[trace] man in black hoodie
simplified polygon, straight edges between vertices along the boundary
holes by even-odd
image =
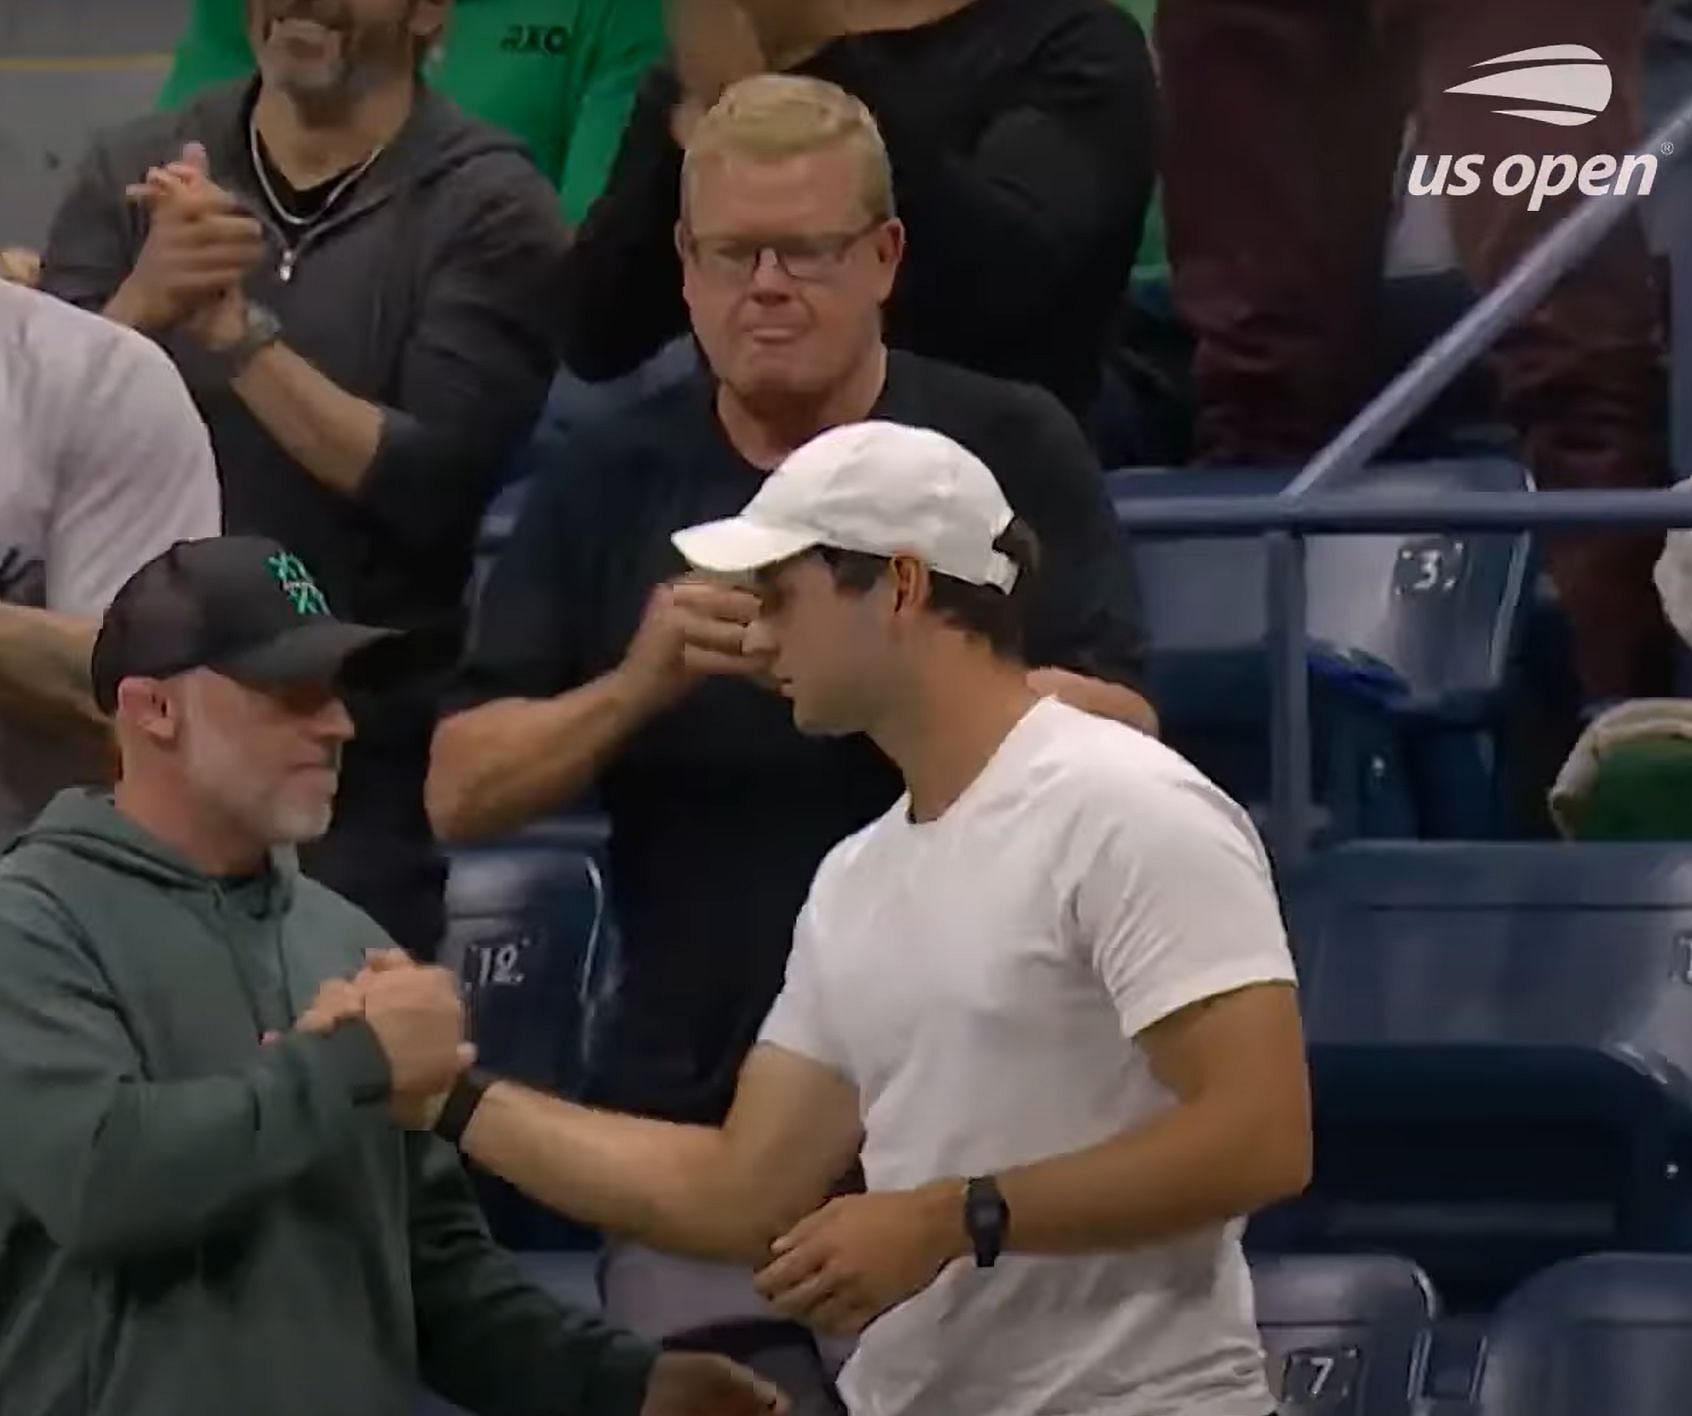
[[[391,943],[368,917],[293,868],[292,849],[326,828],[350,723],[342,687],[374,687],[400,667],[403,641],[337,619],[302,561],[262,537],[229,537],[182,543],[145,565],[117,595],[97,637],[91,666],[96,702],[113,718],[123,766],[115,797],[68,789],[0,861],[0,1290],[0,1409],[22,1416],[412,1416],[419,1381],[481,1416],[774,1416],[779,1396],[722,1358],[666,1354],[549,1300],[491,1242],[459,1165],[444,1142],[398,1130],[389,1115],[407,1089],[448,1084],[464,1064],[461,1009],[450,976],[434,968],[371,975],[362,1003],[347,981]]]
[[[553,194],[517,141],[469,119],[417,83],[417,64],[446,21],[446,0],[248,0],[259,80],[212,92],[183,110],[145,118],[98,139],[53,226],[42,272],[45,289],[155,336],[178,361],[209,425],[222,474],[226,529],[275,536],[315,564],[336,601],[372,623],[443,627],[441,660],[456,658],[458,611],[478,518],[506,453],[532,423],[554,365],[550,329],[567,238]],[[302,856],[306,870],[368,910],[408,949],[429,955],[440,936],[442,871],[421,802],[435,704],[426,674],[374,702],[352,703],[362,732],[350,750],[332,832]]]

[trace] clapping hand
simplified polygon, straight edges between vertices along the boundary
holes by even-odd
[[[263,230],[237,199],[211,181],[204,147],[190,142],[177,161],[153,169],[126,190],[127,199],[146,208],[150,218],[148,234],[137,261],[114,301],[136,327],[151,331],[179,328],[212,347],[237,342],[244,329],[243,280],[266,256]]]

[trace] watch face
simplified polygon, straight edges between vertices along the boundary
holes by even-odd
[[[269,342],[280,335],[280,322],[273,312],[260,305],[249,303],[247,307],[247,329],[249,339],[255,342]]]

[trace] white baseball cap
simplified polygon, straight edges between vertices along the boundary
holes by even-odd
[[[1012,590],[1020,570],[1014,560],[994,547],[1013,519],[1013,512],[987,465],[962,446],[938,432],[882,421],[868,421],[830,429],[787,456],[738,516],[676,531],[672,542],[693,567],[712,573],[742,575],[822,547],[889,557],[902,553],[922,559],[932,571],[974,585]]]

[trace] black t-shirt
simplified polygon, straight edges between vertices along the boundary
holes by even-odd
[[[635,735],[598,783],[611,824],[610,889],[621,932],[621,979],[590,1063],[589,1101],[621,1109],[709,1124],[725,1115],[740,1065],[782,983],[793,926],[821,858],[840,840],[884,812],[902,791],[897,772],[867,739],[810,739],[795,730],[787,701],[744,680],[707,679],[683,702]],[[455,708],[503,697],[546,697],[589,682],[618,665],[654,586],[686,570],[669,537],[682,527],[739,512],[765,475],[739,456],[719,427],[709,382],[700,377],[571,442],[567,458],[539,473],[511,542],[486,586]],[[966,445],[993,469],[1014,509],[1042,539],[1045,568],[1033,583],[1026,637],[1029,661],[1137,684],[1142,643],[1131,566],[1091,451],[1076,423],[1048,393],[895,352],[873,417],[938,429]]]
[[[312,222],[322,216],[331,202],[352,186],[359,168],[355,166],[338,173],[326,180],[303,188],[295,188],[276,164],[260,136],[257,140],[258,171],[268,195],[273,197],[280,213],[300,222]]]

